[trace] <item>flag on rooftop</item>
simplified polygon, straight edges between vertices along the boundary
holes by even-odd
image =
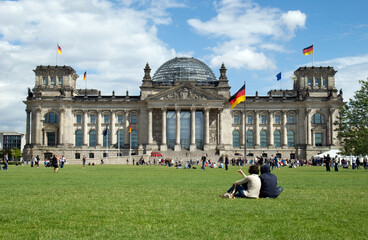
[[[229,99],[229,103],[231,104],[231,109],[232,109],[237,105],[242,102],[245,101],[246,97],[245,92],[245,83],[240,90],[236,93]]]
[[[313,45],[310,46],[303,49],[303,54],[306,55],[313,54]]]
[[[62,54],[62,50],[60,46],[57,44],[57,50],[60,55]]]
[[[276,75],[277,79],[277,81],[281,80],[281,72]]]
[[[87,74],[87,72],[85,70],[83,80],[86,80]]]

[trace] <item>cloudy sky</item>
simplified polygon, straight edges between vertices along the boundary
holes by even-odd
[[[311,66],[313,57],[302,55],[302,49],[314,43],[314,66],[333,66],[338,72],[336,76],[336,88],[343,89],[345,101],[352,97],[355,91],[360,88],[359,79],[368,79],[368,16],[365,12],[368,8],[368,1],[359,1],[359,4],[349,4],[341,0],[313,0],[305,1],[285,0],[279,1],[265,0],[77,0],[42,1],[38,0],[22,0],[20,1],[0,1],[0,130],[25,132],[25,106],[22,101],[26,99],[27,87],[34,88],[34,69],[40,65],[71,65],[81,77],[86,70],[88,74],[88,88],[100,89],[103,95],[110,95],[114,89],[117,95],[123,95],[127,89],[131,95],[139,95],[139,87],[144,74],[143,69],[146,63],[150,64],[153,74],[161,64],[177,56],[190,56],[202,60],[211,67],[218,78],[222,62],[228,69],[228,75],[231,93],[235,93],[246,80],[247,83],[247,95],[255,95],[256,90],[263,96],[271,89],[292,88],[291,74],[300,66]],[[283,76],[283,80],[277,83],[275,75],[281,71]],[[84,88],[84,83],[80,76],[77,82],[78,88]],[[57,56],[57,42],[63,50],[62,55]]]

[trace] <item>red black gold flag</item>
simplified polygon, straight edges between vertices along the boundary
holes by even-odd
[[[229,99],[229,103],[231,104],[231,109],[232,109],[237,105],[242,102],[246,100],[245,89],[245,83],[240,90],[236,93]]]
[[[303,54],[306,55],[313,54],[313,45],[312,45],[308,47],[303,49]]]
[[[83,80],[86,80],[87,74],[87,72],[85,72],[84,75]]]
[[[62,54],[62,50],[60,46],[58,44],[57,46],[57,50],[59,54]]]

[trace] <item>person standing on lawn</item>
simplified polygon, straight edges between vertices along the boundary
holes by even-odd
[[[227,171],[228,170],[229,160],[228,156],[226,154],[225,157],[225,170]]]
[[[54,173],[57,173],[58,171],[58,166],[59,168],[58,161],[58,160],[55,154],[54,154],[52,158],[51,159],[51,163],[54,168]]]
[[[204,153],[201,159],[202,161],[202,170],[205,170],[206,159],[206,155]]]
[[[325,156],[326,171],[330,171],[330,167],[331,159],[329,154],[328,153],[326,158]]]
[[[86,156],[84,155],[82,160],[83,166],[84,169],[86,166]]]

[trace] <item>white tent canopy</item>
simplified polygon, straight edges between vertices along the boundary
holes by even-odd
[[[340,154],[340,150],[338,149],[334,149],[324,152],[321,153],[313,156],[316,158],[323,158],[323,157],[328,155],[328,153],[330,157],[336,157],[334,156],[340,157],[338,158],[344,157],[344,156]]]

